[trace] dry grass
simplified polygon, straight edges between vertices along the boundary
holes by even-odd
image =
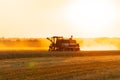
[[[118,51],[117,53],[113,51],[110,53],[104,52],[104,54],[109,54],[111,55],[102,56],[94,55],[98,52],[87,52],[84,51],[84,56],[82,51],[81,55],[77,55],[81,53],[76,53],[74,51],[74,56],[72,51],[69,55],[69,53],[65,53],[63,56],[63,54],[58,52],[58,54],[56,53],[57,56],[55,57],[51,56],[51,54],[55,56],[55,52],[50,54],[51,53],[45,52],[46,53],[41,53],[41,57],[40,55],[37,59],[37,55],[36,58],[33,56],[35,58],[17,58],[16,56],[16,59],[1,59],[0,62],[0,80],[119,80],[120,78],[120,55],[112,55],[114,54],[118,54]],[[27,55],[29,53],[23,52]],[[35,52],[36,53],[34,54],[38,54],[38,52]],[[32,53],[30,54],[34,53],[34,52],[30,52]],[[101,54],[100,53],[100,52],[97,53]],[[88,54],[89,53],[89,57],[88,55],[87,57]],[[68,55],[69,57],[66,56]],[[6,54],[8,54],[7,52]],[[22,52],[21,54],[23,54]],[[90,54],[91,53],[91,56]]]

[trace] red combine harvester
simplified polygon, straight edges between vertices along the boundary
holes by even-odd
[[[75,42],[77,41],[75,40],[73,40],[73,36],[70,37],[72,38],[64,38],[61,36],[54,36],[50,38],[47,38],[51,43],[49,47],[49,51],[80,51],[79,44]]]

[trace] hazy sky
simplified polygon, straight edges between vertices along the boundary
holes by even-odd
[[[73,35],[76,37],[120,37],[120,0],[0,0],[0,37],[45,37],[49,36],[58,35],[68,36]]]

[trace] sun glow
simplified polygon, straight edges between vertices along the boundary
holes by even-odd
[[[21,38],[26,37],[30,38],[35,37],[33,38],[46,37],[56,35],[66,36],[73,35],[76,37],[120,37],[120,14],[120,1],[118,0],[0,0],[0,23],[1,21],[0,28],[0,37],[8,37],[6,38],[15,37],[19,37]]]
[[[72,24],[71,28],[73,28],[71,29],[77,32],[76,35],[79,33],[82,37],[95,37],[108,36],[108,37],[112,36],[113,32],[111,32],[113,29],[113,25],[117,19],[118,14],[116,6],[113,1],[109,0],[110,1],[104,0],[99,0],[101,1],[95,0],[80,0],[82,1],[77,1],[73,3],[73,2],[67,7],[67,11],[65,8],[65,11],[66,15],[65,15],[67,20],[69,24]]]

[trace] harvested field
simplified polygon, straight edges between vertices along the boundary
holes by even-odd
[[[119,80],[120,78],[120,52],[118,51],[91,51],[73,52],[51,52],[29,51],[1,51],[0,58],[1,58],[0,63],[0,80]],[[8,57],[5,57],[6,56]]]
[[[114,55],[120,55],[120,51],[114,50],[116,51],[82,51],[74,52],[66,51],[60,52],[56,51],[50,52],[46,51],[34,50],[15,50],[17,51],[13,50],[9,50],[11,51],[8,50],[6,51],[0,51],[0,59],[6,59],[21,58],[26,58],[41,57],[74,57],[89,56],[99,56]]]

